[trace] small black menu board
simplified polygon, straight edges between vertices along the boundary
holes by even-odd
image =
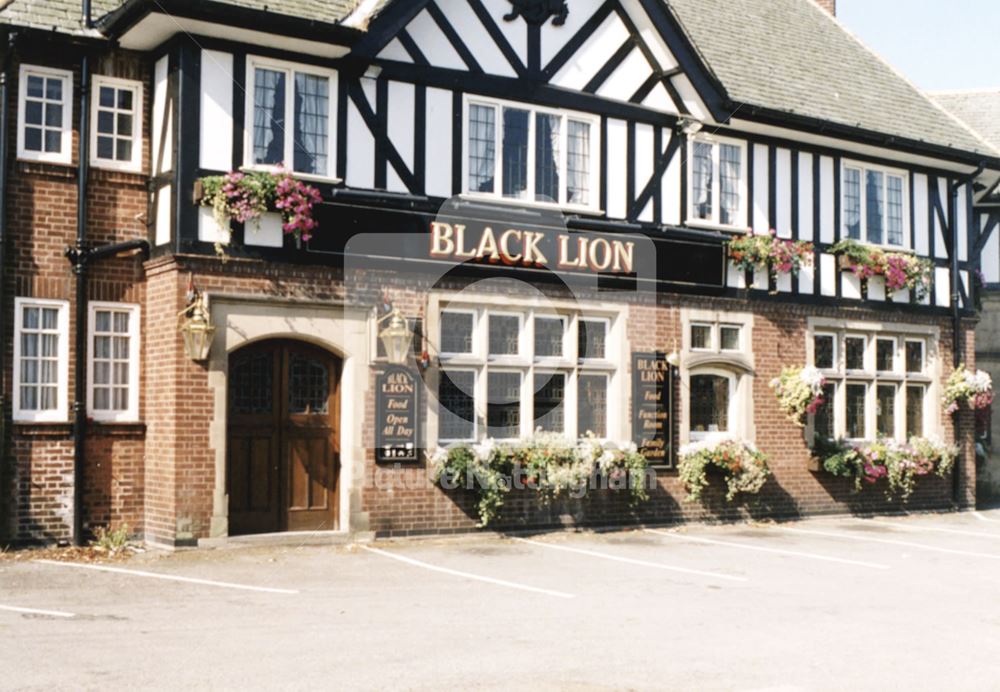
[[[421,381],[411,369],[401,366],[386,366],[376,377],[376,463],[414,463],[420,461],[419,448],[419,394]]]
[[[633,353],[632,362],[633,385],[632,392],[633,420],[633,441],[652,466],[673,466],[674,447],[673,442],[673,368],[668,362],[666,353]]]

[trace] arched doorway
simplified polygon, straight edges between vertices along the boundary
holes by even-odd
[[[286,340],[274,340],[252,344],[235,352],[229,357],[227,456],[227,489],[229,500],[229,534],[234,535],[285,531],[334,530],[338,528],[338,481],[340,473],[340,388],[341,360],[324,350],[301,342]]]

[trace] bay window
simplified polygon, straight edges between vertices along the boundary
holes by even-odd
[[[68,301],[15,298],[14,351],[13,375],[14,385],[13,418],[18,421],[37,422],[58,422],[68,420],[68,343],[69,333],[68,318],[69,306]]]
[[[909,223],[907,211],[909,207],[907,178],[902,172],[845,162],[842,177],[842,199],[843,237],[872,244],[896,247],[906,247]]]
[[[30,65],[21,65],[19,71],[19,91],[17,145],[17,156],[21,159],[53,163],[68,164],[72,163],[72,111],[73,77],[70,71]]]
[[[268,168],[283,166],[296,174],[330,178],[335,175],[336,73],[319,67],[293,64],[252,57],[247,60],[246,114],[247,165]]]
[[[585,315],[571,308],[557,312],[535,308],[512,309],[507,305],[487,305],[447,305],[437,313],[437,338],[440,345],[437,414],[437,438],[440,444],[486,438],[508,440],[526,437],[539,430],[575,439],[591,433],[600,438],[617,437],[622,405],[616,389],[621,348],[617,342],[623,330],[618,315]]]
[[[533,107],[474,98],[466,101],[466,122],[465,193],[475,195],[483,195],[532,203],[543,203],[593,208],[597,205],[596,177],[599,128],[596,119],[589,115],[544,110]]]
[[[698,136],[691,139],[690,146],[688,186],[689,204],[688,214],[689,220],[717,225],[746,228],[747,171],[746,160],[746,144],[735,140],[728,140],[705,136]]]
[[[824,392],[824,403],[811,418],[813,435],[822,439],[844,438],[857,441],[885,438],[904,442],[910,438],[927,434],[924,422],[930,419],[926,411],[932,400],[928,393],[934,385],[932,371],[925,356],[928,345],[934,341],[932,335],[905,331],[893,334],[877,329],[822,327],[811,330],[808,347],[812,365],[822,371],[827,382]]]

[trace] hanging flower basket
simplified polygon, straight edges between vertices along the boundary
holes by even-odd
[[[914,492],[918,479],[935,473],[943,478],[951,471],[959,453],[959,448],[934,440],[923,438],[912,438],[907,445],[891,440],[882,440],[857,446],[843,441],[818,441],[813,449],[814,457],[820,462],[822,470],[834,476],[854,479],[855,492],[861,492],[864,488],[874,486],[885,478],[887,485],[886,496],[890,500],[896,498],[905,503]]]
[[[928,294],[930,287],[932,267],[930,262],[906,253],[887,252],[879,248],[866,245],[854,240],[849,239],[841,241],[830,248],[830,253],[838,257],[838,264],[842,270],[851,272],[863,281],[876,276],[884,277],[888,294],[905,289],[913,290],[916,300],[923,300]]]
[[[825,403],[823,395],[823,388],[826,383],[825,378],[819,370],[811,366],[803,367],[787,367],[783,369],[780,376],[771,381],[770,386],[774,389],[780,407],[787,417],[801,427],[804,427],[806,416],[814,413]]]
[[[704,489],[710,485],[709,475],[719,472],[727,485],[726,499],[731,502],[740,494],[756,494],[763,488],[770,474],[767,456],[748,443],[731,440],[693,442],[680,448],[678,465],[679,475],[687,491],[687,500],[693,502],[702,499]]]
[[[966,369],[965,364],[960,364],[948,379],[943,397],[947,415],[958,411],[963,405],[974,411],[989,410],[994,400],[994,393],[991,376],[987,372],[981,371],[972,372]]]
[[[315,205],[323,201],[318,189],[295,179],[288,171],[280,170],[276,172],[262,171],[232,172],[222,176],[210,176],[196,180],[194,195],[196,203],[213,208],[215,218],[220,228],[228,228],[231,220],[252,227],[259,222],[262,215],[271,211],[279,213],[281,217],[283,234],[294,236],[297,241],[308,241],[318,226],[313,214]]]

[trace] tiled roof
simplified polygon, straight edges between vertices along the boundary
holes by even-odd
[[[995,147],[1000,149],[1000,89],[984,91],[948,92],[932,94],[933,98],[944,107],[964,122]]]
[[[859,128],[866,131],[997,157],[1000,153],[941,108],[811,0],[664,0],[681,24],[688,37],[733,102]]]

